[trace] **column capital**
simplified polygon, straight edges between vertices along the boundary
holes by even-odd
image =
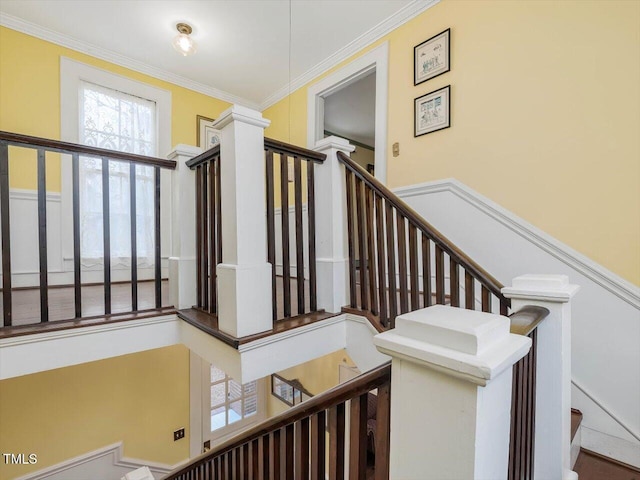
[[[270,125],[271,121],[264,118],[260,112],[249,108],[234,104],[222,113],[214,123],[212,128],[221,129],[233,122],[239,122],[258,127],[265,128]]]
[[[203,152],[202,148],[186,144],[178,144],[167,154],[167,159],[174,160],[180,156],[188,157],[192,158]]]
[[[356,147],[350,144],[349,141],[343,138],[335,136],[330,136],[317,141],[312,150],[319,152],[324,152],[332,149],[348,153],[352,153]]]
[[[438,305],[397,316],[395,329],[376,335],[373,342],[381,352],[479,385],[484,386],[514,364],[528,352],[531,346],[531,339],[509,333],[509,318],[493,314]]]
[[[580,287],[569,283],[568,275],[556,275],[526,274],[513,279],[511,287],[505,287],[501,290],[504,296],[511,299],[519,299],[536,300],[555,303],[566,303],[570,301],[574,295],[578,292]]]

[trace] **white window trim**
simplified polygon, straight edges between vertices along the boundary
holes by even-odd
[[[79,100],[80,84],[82,80],[150,100],[156,102],[156,107],[158,150],[158,158],[165,158],[171,149],[171,92],[64,57],[60,57],[60,82],[61,140],[79,144]],[[73,254],[72,179],[72,171],[70,157],[61,159],[61,179],[62,241],[63,271],[73,271]],[[163,268],[171,248],[171,228],[170,217],[171,185],[169,172],[162,170],[161,179],[161,213],[162,231],[161,246],[163,261]],[[118,275],[114,274],[112,281],[119,280]],[[124,274],[128,268],[123,268]]]

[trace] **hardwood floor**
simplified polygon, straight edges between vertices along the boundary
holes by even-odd
[[[630,466],[612,460],[590,451],[582,449],[573,470],[579,475],[579,480],[640,480],[640,470]]]

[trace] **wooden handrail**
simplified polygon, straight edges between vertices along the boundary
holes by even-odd
[[[220,152],[220,144],[217,145],[192,158],[186,162],[186,166],[193,169],[200,165],[209,161],[218,156]]]
[[[178,478],[182,475],[194,470],[200,465],[213,458],[218,457],[232,450],[272,432],[318,413],[336,405],[357,397],[390,382],[391,376],[391,362],[382,365],[312,398],[292,408],[280,415],[274,417],[224,442],[215,448],[200,455],[166,476],[163,480],[169,480]]]
[[[526,336],[528,335],[550,314],[549,310],[543,307],[528,305],[513,313],[509,316],[510,320],[510,333]]]
[[[273,139],[265,137],[264,142],[265,150],[268,149],[276,153],[282,153],[303,158],[304,159],[320,163],[324,162],[326,158],[326,154],[321,153]]]
[[[77,153],[81,155],[99,157],[114,160],[133,162],[140,164],[154,166],[169,169],[176,169],[176,161],[135,154],[89,146],[56,140],[4,131],[0,131],[0,142],[5,142],[10,145],[27,147],[32,148],[39,148],[50,151],[66,154]]]
[[[337,152],[338,159],[350,169],[354,175],[375,191],[377,194],[393,204],[396,209],[440,247],[457,263],[462,266],[503,302],[510,306],[510,300],[503,296],[501,292],[503,285],[457,247],[441,233],[426,221],[408,205],[353,160],[341,152]]]

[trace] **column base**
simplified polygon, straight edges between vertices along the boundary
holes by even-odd
[[[169,257],[169,289],[170,301],[173,306],[178,309],[190,308],[195,305],[197,301],[196,268],[196,262],[195,258],[177,257]]]
[[[316,259],[317,286],[317,301],[318,309],[323,309],[328,312],[337,313],[341,311],[342,307],[349,304],[348,285],[348,259],[337,260],[328,258],[329,259]]]

